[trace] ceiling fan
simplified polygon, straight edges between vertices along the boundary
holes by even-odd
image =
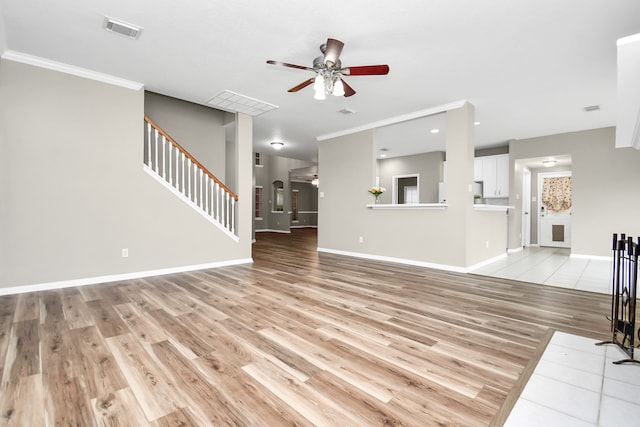
[[[310,67],[270,60],[266,62],[270,64],[311,71],[317,74],[311,78],[288,90],[288,92],[296,92],[312,84],[314,85],[315,94],[314,98],[319,99],[325,99],[326,94],[332,94],[336,96],[343,96],[348,97],[353,95],[357,92],[343,80],[343,76],[386,75],[389,71],[389,65],[373,65],[342,67],[339,57],[343,48],[344,43],[336,39],[328,38],[326,43],[322,44],[319,49],[324,54],[314,59],[312,68]]]

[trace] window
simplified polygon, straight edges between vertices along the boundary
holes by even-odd
[[[274,212],[284,212],[284,186],[282,181],[277,180],[273,182],[273,189],[274,193],[273,196],[274,200],[273,209]]]
[[[256,151],[254,159],[254,165],[257,166],[262,166],[262,157],[261,153],[257,153]]]
[[[255,196],[254,215],[256,219],[262,219],[261,211],[262,197],[262,187],[260,186],[256,186],[255,191]]]

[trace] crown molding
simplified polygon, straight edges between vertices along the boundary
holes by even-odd
[[[375,122],[352,128],[328,134],[323,135],[316,137],[317,141],[322,141],[348,135],[368,130],[412,120],[417,118],[426,117],[462,107],[468,102],[466,99],[457,101],[430,108],[425,109]]]
[[[138,91],[144,87],[144,84],[124,79],[110,75],[62,63],[39,57],[19,52],[8,50],[0,58],[39,67],[48,69],[89,79]]]

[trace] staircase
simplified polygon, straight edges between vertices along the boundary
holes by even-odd
[[[189,153],[147,116],[144,117],[145,133],[144,170],[182,200],[193,208],[234,240],[239,241],[235,228],[235,207],[238,197]]]

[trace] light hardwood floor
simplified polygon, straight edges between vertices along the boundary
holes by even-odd
[[[315,231],[302,229],[287,234],[258,233],[252,264],[67,289],[0,297],[0,426],[173,426],[208,425],[303,426],[434,425],[485,426],[504,417],[503,404],[508,410],[511,390],[521,388],[524,372],[540,354],[553,329],[596,339],[608,339],[609,298],[604,295],[486,277],[482,277],[317,253]]]

